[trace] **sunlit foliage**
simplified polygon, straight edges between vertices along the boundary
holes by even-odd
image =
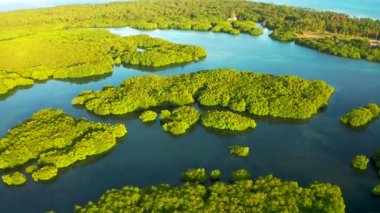
[[[241,72],[231,69],[220,69],[187,74],[177,75],[166,77],[154,75],[134,77],[126,80],[118,87],[114,87],[101,91],[85,91],[71,101],[73,105],[83,105],[86,109],[99,115],[118,114],[122,114],[156,107],[181,106],[198,102],[204,106],[216,106],[227,107],[234,111],[242,112],[246,111],[253,114],[262,116],[267,115],[284,118],[303,119],[309,118],[317,112],[319,108],[327,104],[329,99],[333,92],[333,88],[320,80],[306,80],[293,76],[278,76],[265,74],[246,72]]]
[[[204,183],[207,181],[208,177],[207,173],[206,172],[205,168],[196,168],[192,169],[189,169],[182,174],[181,178],[183,181],[190,182]]]
[[[323,212],[328,212],[341,213],[345,211],[345,205],[343,200],[342,193],[339,187],[328,183],[313,183],[307,187],[300,187],[295,181],[283,181],[270,175],[269,176],[261,177],[256,180],[248,180],[238,181],[231,184],[221,182],[217,182],[208,187],[195,183],[191,183],[187,182],[182,185],[175,187],[165,184],[150,187],[143,189],[138,187],[126,186],[121,189],[113,189],[109,190],[96,202],[89,202],[84,206],[75,206],[75,211],[79,213],[90,212],[200,212]]]
[[[366,106],[357,108],[356,108],[342,116],[339,120],[344,124],[349,125],[355,127],[362,126],[367,124],[371,121],[379,116],[379,114],[380,110],[378,105],[374,103],[371,103]]]
[[[50,109],[44,109],[34,114],[27,120],[10,130],[0,141],[0,169],[11,169],[28,163],[35,160],[39,165],[31,165],[26,168],[27,173],[32,173],[33,180],[47,180],[57,175],[58,169],[67,167],[90,156],[103,154],[113,148],[116,144],[116,139],[124,136],[127,132],[125,126],[121,124],[112,125],[103,123],[91,122],[84,119],[76,119],[66,114],[62,110]]]
[[[250,148],[246,146],[243,146],[236,145],[232,146],[229,146],[229,149],[230,153],[240,157],[247,157],[249,154]]]
[[[157,117],[157,113],[153,111],[149,110],[148,111],[144,111],[139,117],[141,121],[145,123],[148,122],[155,121]]]
[[[321,39],[297,39],[295,43],[308,47],[310,47],[319,51],[334,55],[343,57],[347,58],[360,59],[365,59],[371,61],[380,62],[380,45],[377,47],[369,45],[369,39],[356,39],[334,38],[323,38]]]
[[[199,120],[200,114],[194,107],[188,106],[182,106],[177,108],[172,111],[166,110],[162,110],[161,113],[160,119],[163,123],[163,127],[162,125],[164,131],[169,132],[175,135],[179,135],[183,134]]]
[[[357,155],[352,161],[352,167],[360,170],[366,170],[367,168],[368,162],[369,164],[369,159],[364,155]]]
[[[0,73],[0,94],[4,94],[11,89],[18,86],[31,85],[36,80],[45,80],[49,78],[62,79],[80,78],[111,73],[115,64],[135,65],[139,65],[151,67],[159,67],[174,64],[185,63],[200,60],[206,56],[206,51],[202,48],[197,46],[176,44],[164,40],[143,35],[125,37],[121,37],[110,33],[104,30],[74,29],[68,30],[57,30],[41,32],[4,41],[0,41]],[[146,50],[142,52],[137,51],[137,48],[143,48]]]
[[[322,33],[327,33],[344,37],[379,39],[380,35],[380,21],[367,18],[348,17],[348,15],[331,12],[321,12],[315,10],[241,0],[164,0],[156,1],[144,0],[142,1],[121,2],[93,5],[74,5],[43,9],[9,12],[0,14],[0,41],[13,38],[32,34],[36,31],[40,31],[41,26],[49,26],[49,28],[62,29],[85,27],[115,27],[128,26],[144,30],[167,29],[193,30],[223,32],[232,34],[247,33],[253,35],[260,35],[262,30],[255,27],[254,23],[258,22],[273,31],[272,38],[284,41],[292,41],[296,39],[298,34],[311,32]],[[232,11],[236,14],[237,21],[230,20]],[[306,45],[319,50],[321,45]],[[355,41],[348,40],[349,46],[355,46]],[[11,28],[17,28],[11,33],[3,33]],[[367,42],[366,49],[370,46]],[[27,28],[24,32],[21,28]]]
[[[206,113],[202,115],[202,125],[212,128],[216,129],[225,130],[239,131],[243,131],[250,128],[255,128],[256,124],[254,120],[248,117],[243,116],[229,111],[223,111],[211,110],[206,112]]]
[[[24,174],[22,174],[22,173],[17,171],[12,174],[7,174],[2,176],[2,179],[4,183],[11,186],[13,185],[17,186],[18,185],[23,185],[27,180]]]

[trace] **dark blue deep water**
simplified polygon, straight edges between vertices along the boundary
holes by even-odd
[[[345,59],[328,55],[290,43],[283,43],[271,40],[267,31],[261,37],[253,37],[246,35],[235,36],[205,32],[179,31],[139,31],[126,28],[110,29],[121,36],[142,33],[176,42],[200,45],[207,49],[208,57],[203,61],[180,67],[173,67],[153,73],[160,75],[170,75],[193,72],[200,70],[226,67],[280,75],[288,74],[297,75],[307,79],[323,79],[336,89],[328,107],[308,121],[300,122],[263,118],[257,118],[257,129],[239,135],[225,135],[207,130],[200,125],[193,128],[190,133],[180,137],[174,137],[163,132],[159,122],[150,125],[142,124],[135,114],[115,117],[98,117],[81,108],[74,108],[69,102],[81,91],[87,89],[101,89],[104,84],[118,85],[125,79],[135,76],[153,74],[152,72],[120,67],[116,67],[112,75],[86,82],[67,82],[50,80],[16,92],[0,101],[0,136],[4,136],[7,130],[42,108],[61,108],[67,113],[77,117],[86,117],[90,120],[114,123],[125,123],[129,133],[114,150],[107,155],[84,162],[64,171],[53,183],[35,183],[30,180],[25,186],[10,188],[0,183],[0,212],[41,212],[54,209],[60,212],[70,212],[75,204],[84,204],[88,201],[98,199],[106,190],[114,187],[119,188],[125,185],[134,185],[143,187],[161,183],[180,184],[179,174],[190,167],[204,167],[209,170],[214,169],[221,169],[223,175],[222,179],[226,181],[231,170],[242,168],[248,169],[254,177],[272,174],[286,180],[298,180],[303,187],[315,180],[334,183],[340,186],[349,212],[359,212],[380,211],[380,200],[372,197],[370,193],[372,187],[380,181],[374,168],[370,167],[367,171],[357,172],[350,167],[351,159],[358,154],[371,155],[374,149],[380,145],[380,120],[375,121],[363,129],[353,130],[340,124],[339,117],[350,109],[372,102],[380,103],[380,64],[359,60]],[[238,158],[229,154],[228,147],[233,144],[248,145],[251,149],[251,155],[245,159]]]

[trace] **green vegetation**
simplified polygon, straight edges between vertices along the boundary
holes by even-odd
[[[365,125],[374,119],[378,117],[380,110],[380,109],[378,105],[374,103],[371,103],[366,106],[357,108],[356,108],[341,117],[340,120],[343,124],[350,125],[350,126],[357,127]]]
[[[352,167],[358,169],[362,170],[366,170],[367,168],[368,162],[369,164],[369,159],[364,155],[357,155],[352,161]]]
[[[249,154],[250,148],[245,146],[233,145],[235,146],[230,146],[229,149],[230,153],[240,157],[247,157]]]
[[[37,165],[31,165],[26,168],[27,173],[32,173],[33,180],[47,180],[57,175],[58,169],[67,167],[90,156],[103,154],[113,148],[116,144],[116,139],[125,135],[127,131],[124,125],[120,124],[113,125],[95,122],[90,122],[84,119],[77,119],[65,114],[62,110],[50,109],[44,109],[34,114],[27,120],[10,130],[4,138],[0,139],[0,169],[12,169],[16,167],[24,165],[32,161],[37,163]]]
[[[202,125],[213,128],[217,129],[226,130],[239,131],[243,131],[249,128],[255,128],[256,124],[254,120],[248,117],[243,116],[229,111],[224,111],[210,110],[205,113],[202,117]]]
[[[33,172],[32,175],[33,180],[37,182],[38,181],[42,180],[45,181],[49,180],[57,176],[58,174],[58,169],[56,167],[47,165],[49,166],[45,166],[40,169]]]
[[[348,43],[347,47],[336,49],[350,49],[355,46],[356,40],[379,39],[380,31],[380,21],[371,19],[351,17],[347,15],[331,12],[323,12],[310,9],[290,7],[282,5],[267,4],[243,0],[169,0],[151,1],[146,0],[142,1],[120,2],[94,5],[73,5],[44,9],[29,10],[0,13],[0,41],[7,41],[16,37],[32,35],[46,28],[60,29],[102,27],[117,27],[128,26],[143,30],[166,29],[192,30],[222,32],[233,34],[246,33],[253,35],[260,35],[263,31],[255,27],[255,23],[259,22],[263,26],[273,30],[272,38],[283,41],[292,41],[300,37],[299,34],[308,33],[332,34],[337,36]],[[368,41],[361,49],[367,49],[367,54],[360,57],[377,61],[380,46],[373,46],[371,51],[371,46]],[[321,43],[318,39],[299,41],[312,48],[319,49],[326,44],[311,45],[310,43]],[[235,17],[231,17],[233,12]],[[373,59],[368,55],[373,55]]]
[[[11,186],[13,185],[17,186],[19,185],[23,185],[27,180],[24,174],[23,174],[19,172],[15,172],[12,174],[7,174],[2,176],[2,179],[4,183]]]
[[[193,169],[189,169],[185,172],[182,174],[181,179],[184,181],[189,182],[204,183],[206,182],[208,177],[205,169],[203,168],[197,168]]]
[[[283,181],[270,175],[269,176],[261,177],[256,180],[248,180],[238,181],[231,184],[222,182],[216,182],[209,187],[196,183],[191,183],[187,182],[182,185],[175,187],[165,184],[149,187],[144,189],[132,186],[126,186],[121,189],[112,189],[105,192],[97,202],[89,202],[84,206],[75,206],[75,211],[79,213],[90,212],[112,212],[116,211],[121,212],[327,212],[331,212],[340,213],[345,211],[345,206],[340,188],[337,186],[326,183],[313,183],[307,187],[300,187],[297,182],[291,181]]]
[[[278,76],[265,74],[246,72],[241,72],[231,69],[219,69],[187,74],[177,75],[166,77],[154,75],[134,77],[126,80],[118,87],[114,87],[101,91],[85,91],[71,101],[73,105],[82,105],[91,111],[98,115],[121,114],[157,107],[180,106],[191,104],[197,102],[204,106],[217,106],[226,107],[234,111],[242,112],[247,111],[250,113],[261,116],[268,115],[275,117],[299,119],[306,119],[317,113],[318,109],[327,104],[329,99],[333,92],[333,88],[320,80],[306,80],[293,76]]]
[[[153,111],[149,110],[148,111],[144,111],[139,117],[140,118],[142,122],[146,123],[147,122],[155,121],[157,117],[157,113]]]
[[[339,38],[335,37],[333,38],[307,39],[297,39],[296,42],[297,44],[315,49],[321,52],[324,52],[330,54],[347,58],[360,59],[365,59],[371,61],[380,62],[380,47],[369,46],[370,40],[361,38],[359,39]]]
[[[230,178],[231,181],[234,182],[243,180],[247,180],[251,179],[251,175],[250,175],[249,171],[248,171],[244,169],[238,169],[240,170],[232,171]]]
[[[32,85],[35,80],[47,80],[48,78],[65,79],[80,78],[111,73],[115,64],[138,65],[153,67],[158,67],[188,62],[197,61],[206,56],[206,52],[203,48],[195,46],[175,44],[164,40],[143,35],[125,37],[121,37],[110,33],[104,30],[74,29],[68,30],[57,30],[40,32],[32,35],[19,37],[9,40],[0,42],[0,59],[0,94],[4,94],[14,87],[25,85]],[[137,48],[144,48],[145,52],[139,52]]]
[[[161,112],[160,119],[163,123],[163,130],[167,132],[169,132],[175,135],[180,135],[186,133],[187,130],[192,126],[199,120],[200,114],[194,107],[188,106],[182,106],[177,108],[172,111],[166,110],[162,110]]]
[[[214,181],[219,180],[221,175],[221,171],[219,170],[211,170],[210,173],[210,179]]]
[[[377,184],[372,190],[372,194],[376,196],[380,196],[380,184]]]
[[[380,147],[379,147],[377,148],[376,148],[372,157],[374,163],[376,168],[378,169],[378,174],[380,177]]]
[[[37,165],[33,164],[31,165],[30,165],[25,168],[25,172],[29,174],[31,174],[38,169]]]

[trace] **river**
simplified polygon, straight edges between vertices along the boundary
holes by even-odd
[[[345,59],[325,54],[290,43],[283,43],[269,39],[267,29],[261,37],[245,35],[236,36],[220,33],[167,30],[141,31],[128,28],[116,28],[109,31],[121,35],[130,35],[142,33],[176,42],[199,45],[207,49],[208,57],[200,62],[153,72],[121,67],[115,67],[113,74],[84,81],[70,82],[51,80],[37,84],[30,88],[19,90],[0,101],[1,120],[0,135],[5,135],[7,130],[42,108],[61,108],[67,113],[76,117],[85,117],[90,120],[114,123],[125,123],[128,129],[128,134],[115,149],[107,155],[84,162],[64,171],[52,183],[33,183],[31,179],[25,186],[9,188],[0,183],[0,212],[41,212],[54,209],[60,212],[70,212],[75,204],[84,204],[90,200],[95,200],[108,189],[127,185],[146,186],[163,183],[180,184],[180,173],[189,168],[204,167],[209,170],[220,169],[223,173],[222,180],[228,181],[229,173],[233,170],[243,168],[248,169],[254,177],[271,174],[287,180],[296,180],[305,186],[315,180],[334,183],[340,186],[349,212],[380,211],[380,201],[370,195],[371,188],[379,182],[375,169],[371,166],[365,172],[357,172],[350,167],[351,159],[358,154],[371,155],[376,147],[380,146],[380,121],[377,120],[364,129],[353,130],[339,123],[339,117],[350,109],[372,102],[380,103],[380,64],[359,60]],[[98,117],[81,108],[73,107],[69,102],[84,89],[100,89],[106,84],[117,86],[126,78],[141,75],[171,75],[223,67],[281,75],[290,74],[300,76],[307,79],[322,79],[336,89],[328,107],[308,121],[301,122],[264,118],[256,118],[257,128],[252,131],[235,135],[226,135],[208,130],[198,124],[190,133],[180,137],[174,137],[163,132],[159,122],[150,125],[142,124],[137,115]],[[229,154],[228,147],[234,144],[245,145],[251,147],[251,155],[244,160]]]

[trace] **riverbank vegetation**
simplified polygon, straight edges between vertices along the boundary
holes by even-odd
[[[159,67],[198,61],[206,56],[206,51],[201,47],[189,45],[175,44],[165,40],[142,35],[123,37],[112,34],[104,30],[76,29],[68,30],[57,30],[41,32],[4,41],[0,41],[0,59],[0,94],[5,94],[10,90],[18,86],[31,85],[38,80],[46,80],[50,78],[59,79],[66,79],[81,78],[105,74],[113,72],[113,66],[118,64],[131,65],[137,65],[151,67]],[[145,51],[138,51],[138,48],[143,48]]]
[[[207,173],[206,172],[205,168],[195,168],[193,169],[189,169],[182,174],[181,179],[184,181],[189,182],[204,183],[207,181],[208,177]]]
[[[340,121],[344,124],[349,125],[353,127],[357,127],[366,125],[367,124],[371,121],[378,117],[380,112],[380,109],[378,105],[374,103],[371,103],[363,107],[358,107],[347,113],[340,118]]]
[[[202,115],[202,124],[206,127],[208,127],[221,130],[242,131],[246,130],[250,128],[255,128],[256,124],[254,120],[248,117],[243,116],[229,111],[223,111],[211,110],[206,112],[206,113]]]
[[[247,112],[261,116],[267,115],[275,117],[298,119],[307,119],[317,113],[319,109],[327,104],[334,90],[331,86],[320,80],[305,80],[295,76],[278,76],[267,74],[245,72],[241,72],[231,69],[218,69],[198,72],[189,74],[184,74],[165,77],[154,75],[134,77],[126,80],[118,87],[114,87],[101,91],[85,91],[71,101],[73,105],[82,105],[88,110],[100,115],[106,115],[113,114],[117,115],[157,107],[180,106],[191,104],[197,102],[203,106],[212,107],[220,106],[239,112]]]
[[[231,154],[241,157],[248,157],[250,149],[249,147],[245,146],[233,145],[235,146],[229,146],[229,150]]]
[[[44,109],[34,114],[28,119],[10,130],[0,141],[0,169],[17,169],[18,167],[32,163],[27,170],[32,176],[35,181],[51,179],[58,174],[58,169],[68,167],[76,162],[84,160],[88,157],[102,154],[112,149],[116,144],[116,139],[125,135],[127,131],[124,125],[120,124],[113,125],[96,122],[90,122],[84,119],[76,119],[66,114],[62,110],[52,109]]]
[[[300,187],[296,181],[283,181],[270,175],[253,180],[243,180],[230,183],[216,182],[209,186],[205,186],[198,183],[192,183],[188,182],[176,187],[165,184],[143,188],[132,186],[126,186],[121,189],[111,189],[104,193],[98,201],[94,202],[89,202],[83,206],[75,205],[75,212],[81,213],[88,212],[106,212],[110,211],[131,212],[180,212],[184,211],[191,212],[327,212],[333,212],[340,213],[345,211],[345,206],[341,191],[339,187],[328,183],[321,183],[315,182],[306,187]]]
[[[248,170],[244,169],[240,169],[238,170],[232,171],[231,173],[230,180],[233,182],[244,180],[250,180],[251,178],[251,176]]]
[[[367,54],[360,57],[377,61],[374,52],[379,53],[380,43],[372,43],[371,39],[377,41],[380,37],[380,21],[367,18],[350,17],[344,14],[331,12],[324,12],[310,9],[254,2],[243,0],[195,0],[191,1],[183,0],[171,0],[149,1],[120,2],[92,5],[73,5],[44,9],[38,9],[0,13],[0,32],[15,28],[14,33],[5,33],[0,36],[0,41],[8,40],[13,38],[32,34],[43,26],[56,29],[85,28],[114,27],[130,26],[134,28],[146,30],[165,29],[194,30],[204,31],[223,32],[233,34],[247,33],[253,35],[262,35],[262,30],[256,27],[254,23],[259,23],[263,26],[273,31],[270,37],[283,41],[293,41],[297,39],[306,46],[319,50],[327,43],[314,46],[310,43],[320,43],[320,40],[303,40],[299,35],[305,33],[318,33],[322,34],[329,33],[346,40],[347,47],[337,47],[333,52],[337,51],[343,53],[335,55],[346,56],[345,49],[351,46],[356,46],[356,38],[363,41],[362,49],[368,49]],[[351,56],[358,57],[356,53],[352,54],[348,53],[347,57]],[[370,53],[375,58],[371,58]]]
[[[221,171],[217,169],[215,170],[211,170],[210,173],[210,179],[213,181],[219,180],[221,176]]]
[[[341,37],[342,38],[336,37],[326,38],[313,39],[315,38],[307,39],[296,39],[296,44],[297,44],[315,49],[321,52],[343,57],[347,58],[360,59],[365,59],[371,61],[380,62],[380,47],[374,46],[369,45],[370,41],[367,39],[359,38],[353,39]]]

